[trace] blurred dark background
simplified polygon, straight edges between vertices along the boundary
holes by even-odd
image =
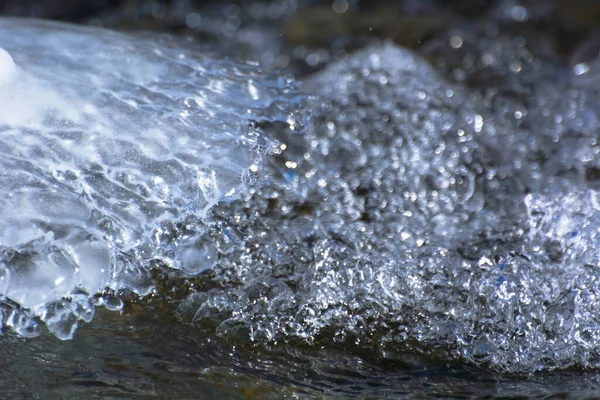
[[[551,46],[552,52],[567,60],[596,53],[600,39],[590,41],[590,37],[600,37],[600,0],[386,0],[236,0],[18,0],[0,0],[0,15],[53,19],[77,23],[97,25],[120,30],[151,30],[191,37],[203,43],[215,46],[216,50],[225,55],[260,61],[267,68],[283,69],[296,74],[304,74],[315,70],[351,50],[362,47],[373,40],[390,39],[401,45],[418,50],[427,46],[428,42],[457,28],[475,30],[493,25],[498,31],[526,37],[543,37],[544,46]]]

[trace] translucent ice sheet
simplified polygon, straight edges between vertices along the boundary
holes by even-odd
[[[5,323],[23,334],[37,334],[35,316],[40,317],[59,338],[70,338],[78,319],[89,320],[94,311],[89,297],[108,288],[113,291],[125,289],[144,295],[152,289],[147,261],[157,257],[169,266],[193,275],[212,266],[214,249],[202,241],[207,210],[216,203],[236,198],[249,180],[260,175],[261,158],[270,145],[261,137],[256,125],[277,121],[297,126],[293,112],[301,97],[295,97],[291,82],[286,78],[262,75],[256,66],[207,56],[189,44],[164,36],[132,36],[104,30],[30,20],[0,19],[0,235],[1,295],[12,305],[4,311]],[[186,235],[170,236],[164,232],[175,223],[186,225]],[[119,300],[101,298],[100,304],[119,308]]]

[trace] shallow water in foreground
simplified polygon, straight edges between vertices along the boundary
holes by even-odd
[[[354,347],[320,350],[316,348],[285,346],[270,348],[234,346],[205,333],[210,339],[203,339],[202,332],[189,329],[166,316],[155,315],[138,318],[100,310],[92,324],[81,326],[72,341],[62,342],[49,335],[26,341],[7,334],[0,339],[2,356],[0,379],[4,396],[13,399],[43,399],[53,397],[68,399],[97,398],[119,399],[176,398],[212,399],[217,398],[240,399],[277,399],[288,398],[311,399],[448,398],[555,398],[550,395],[577,398],[595,398],[600,392],[600,375],[594,372],[563,371],[556,373],[539,373],[531,377],[503,375],[489,370],[459,363],[449,364],[406,355],[378,358],[368,354],[353,354]]]
[[[3,221],[3,315],[8,365],[7,388],[17,381],[23,397],[50,389],[62,397],[94,392],[102,396],[181,397],[295,397],[497,396],[594,395],[600,331],[599,225],[598,60],[583,50],[569,65],[544,44],[544,39],[499,32],[493,24],[455,29],[427,42],[418,55],[391,43],[376,43],[343,58],[297,84],[291,79],[263,73],[255,66],[203,55],[190,43],[166,37],[135,36],[34,22],[6,21],[6,32],[20,31],[20,44],[6,40],[0,70],[8,111],[0,115],[5,142],[6,203],[15,209]],[[48,52],[29,44],[27,37],[43,31]],[[54,63],[65,68],[58,75],[47,68]],[[28,76],[18,79],[12,60]],[[32,361],[12,365],[12,356]],[[127,67],[114,69],[112,56]],[[99,307],[122,309],[122,315]]]
[[[4,396],[16,399],[40,399],[54,397],[67,399],[94,398],[128,399],[135,398],[255,399],[308,398],[313,399],[437,398],[512,398],[562,396],[570,395],[576,398],[590,398],[600,394],[600,375],[596,373],[567,372],[538,374],[528,378],[498,374],[491,371],[457,363],[449,364],[406,355],[375,359],[372,354],[354,354],[350,348],[325,349],[283,346],[267,348],[234,345],[215,338],[208,338],[171,320],[169,316],[153,314],[136,317],[100,311],[93,324],[82,326],[72,341],[63,342],[49,336],[42,336],[31,342],[5,335],[0,341],[2,356],[0,379]]]

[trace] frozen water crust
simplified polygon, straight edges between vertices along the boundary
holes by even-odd
[[[463,360],[515,373],[560,368],[600,368],[600,257],[597,249],[600,232],[599,96],[597,59],[575,69],[533,49],[546,47],[493,32],[492,42],[460,32],[464,46],[451,49],[447,36],[430,42],[429,57],[441,70],[461,68],[462,83],[452,84],[419,56],[390,44],[371,47],[341,60],[304,82],[303,89],[321,97],[329,106],[311,108],[311,128],[300,134],[308,102],[284,79],[264,77],[249,66],[199,55],[166,38],[143,39],[99,30],[3,19],[0,28],[1,133],[1,257],[2,319],[22,335],[37,334],[39,318],[60,338],[70,338],[77,320],[90,320],[95,304],[118,308],[119,299],[96,291],[127,289],[143,294],[151,290],[148,268],[155,259],[189,275],[205,272],[184,290],[194,292],[178,305],[179,317],[235,341],[310,343],[376,352],[383,358],[416,353],[444,360]],[[476,76],[493,76],[481,85]]]
[[[144,296],[153,288],[149,275],[149,261],[156,259],[192,275],[213,266],[215,249],[204,241],[207,211],[216,203],[236,198],[249,180],[260,174],[261,157],[270,146],[260,135],[257,125],[279,121],[299,127],[302,121],[294,121],[294,90],[289,79],[261,74],[255,66],[210,57],[168,37],[154,36],[138,37],[97,29],[30,20],[0,19],[0,292],[3,300],[0,314],[3,324],[26,336],[39,334],[39,319],[59,338],[71,338],[79,320],[90,321],[96,304],[118,309],[122,302],[110,293],[128,289]],[[185,226],[185,235],[168,236],[176,223]]]
[[[180,306],[182,319],[204,326],[215,324],[217,333],[230,338],[245,337],[261,342],[304,342],[358,349],[393,358],[408,352],[446,360],[463,360],[511,372],[573,367],[599,368],[600,322],[600,197],[598,193],[598,88],[579,84],[568,67],[544,63],[531,55],[518,59],[526,48],[497,47],[495,70],[507,72],[513,92],[504,94],[505,86],[474,90],[447,81],[427,63],[411,52],[389,44],[365,49],[331,66],[305,82],[303,89],[320,95],[330,106],[315,113],[313,129],[303,136],[279,135],[284,151],[269,160],[274,173],[268,183],[253,190],[251,197],[215,207],[215,212],[228,218],[247,239],[241,248],[234,248],[226,241],[217,244],[220,260],[208,276],[219,283],[211,290],[199,291]],[[510,72],[509,65],[521,60],[523,76]],[[490,47],[472,50],[473,60]]]

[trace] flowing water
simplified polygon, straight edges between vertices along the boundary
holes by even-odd
[[[256,62],[233,61],[192,40],[151,33],[124,34],[102,29],[22,19],[1,19],[0,28],[0,129],[2,218],[0,224],[0,244],[4,371],[0,379],[7,396],[78,398],[95,395],[110,398],[368,398],[395,397],[546,396],[570,393],[577,397],[597,395],[600,333],[600,225],[599,62],[593,37],[566,63],[544,39],[502,32],[493,24],[468,25],[439,34],[415,53],[391,42],[374,42],[298,80],[262,69]],[[497,18],[522,18],[521,8],[496,9]]]

